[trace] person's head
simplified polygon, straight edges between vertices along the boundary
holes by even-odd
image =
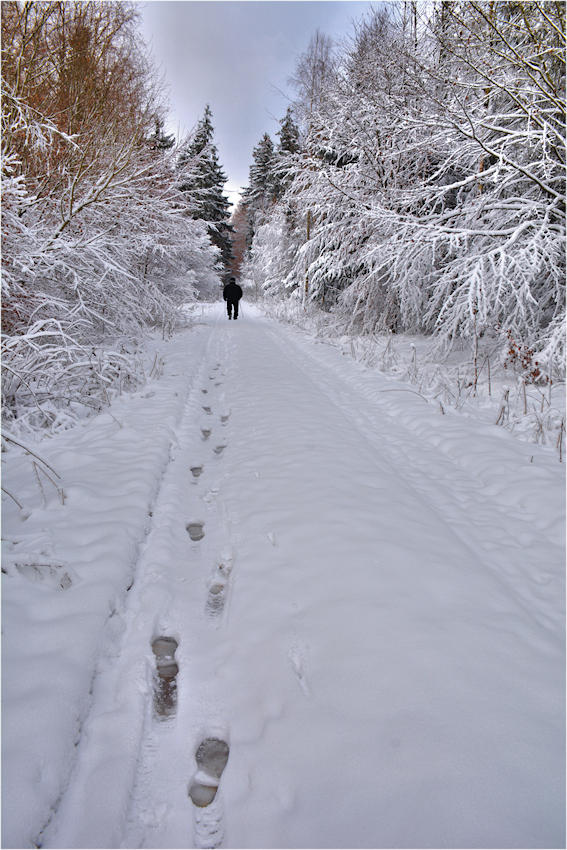
[[[232,284],[235,284],[236,283],[236,279],[233,277],[231,277],[229,282]]]

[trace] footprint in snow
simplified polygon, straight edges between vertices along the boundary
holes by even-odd
[[[203,498],[203,500],[209,509],[211,508],[219,492],[218,488],[212,488]]]
[[[224,608],[226,583],[214,582],[209,588],[209,593],[206,606],[206,613],[212,616],[217,616],[221,614]]]
[[[210,737],[201,742],[195,754],[198,770],[189,789],[189,796],[196,807],[203,808],[210,805],[216,796],[221,776],[227,764],[229,753],[229,748],[226,742],[216,737]]]
[[[194,478],[197,479],[199,478],[203,471],[203,466],[194,466],[196,467],[191,467],[191,472]]]
[[[212,429],[202,428],[201,427],[201,431],[203,435],[203,439],[206,440],[208,439],[212,431],[210,430]]]
[[[219,564],[215,575],[210,584],[206,605],[206,613],[212,617],[218,617],[223,612],[227,595],[228,581],[232,568],[232,559],[226,559]]]
[[[212,412],[212,410],[210,406],[203,406],[202,408],[207,414],[211,414]]]
[[[203,527],[204,523],[200,521],[190,521],[186,526],[186,530],[188,531],[190,538],[194,541],[198,541],[202,539],[204,535]]]
[[[174,656],[178,644],[173,638],[165,637],[158,637],[153,640],[152,647],[156,660],[156,673],[154,691],[154,713],[159,718],[168,718],[175,714],[177,703],[177,690],[176,677],[179,669]]]
[[[225,448],[227,447],[226,444],[223,444],[219,445],[213,450],[215,454],[220,455]]]

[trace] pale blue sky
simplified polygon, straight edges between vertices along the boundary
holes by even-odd
[[[206,103],[210,103],[220,163],[229,179],[225,190],[233,202],[239,189],[247,185],[253,149],[267,131],[275,142],[280,120],[285,114],[287,103],[285,96],[293,95],[286,83],[294,69],[296,58],[305,51],[316,29],[339,41],[352,31],[352,20],[358,20],[370,9],[382,4],[349,0],[182,0],[152,0],[139,5],[142,16],[142,33],[169,85],[171,111],[168,129],[178,137],[191,130],[202,115]]]

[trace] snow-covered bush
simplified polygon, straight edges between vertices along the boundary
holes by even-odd
[[[179,153],[172,145],[160,146],[149,133],[157,124],[164,97],[136,32],[136,12],[132,4],[37,3],[29,5],[3,4],[2,192],[3,196],[2,238],[3,298],[2,330],[3,416],[12,428],[58,427],[86,409],[106,404],[114,391],[133,386],[143,379],[138,351],[146,328],[158,327],[168,334],[182,316],[182,304],[195,299],[198,290],[218,288],[218,250],[212,247],[205,223],[192,217],[196,198],[179,190]],[[186,158],[182,172],[189,179],[198,164]]]

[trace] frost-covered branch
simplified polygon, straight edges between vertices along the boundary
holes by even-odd
[[[564,21],[558,4],[522,3],[512,6],[475,2],[421,8],[421,18],[409,29],[399,10],[375,12],[357,25],[354,38],[321,79],[316,98],[302,98],[297,111],[302,118],[302,150],[280,166],[292,179],[285,194],[255,234],[246,271],[264,290],[285,293],[301,289],[308,299],[344,315],[346,322],[372,332],[375,328],[432,332],[445,347],[492,332],[507,346],[509,332],[549,370],[564,373],[562,329],[565,315],[565,194]]]

